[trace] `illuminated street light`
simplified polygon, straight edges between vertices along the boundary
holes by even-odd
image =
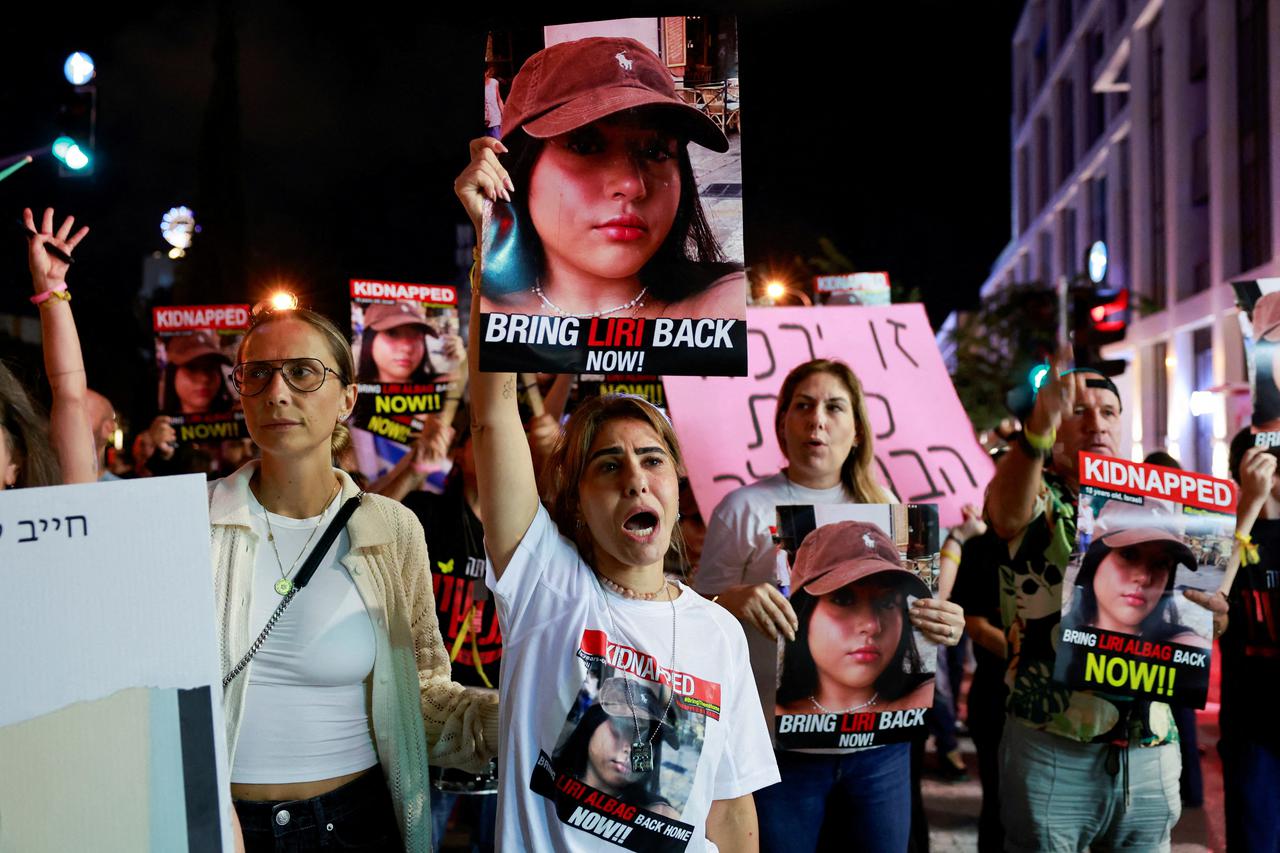
[[[83,86],[93,79],[96,72],[95,65],[91,57],[86,53],[78,51],[69,55],[64,64],[64,75],[67,81],[75,86]]]
[[[279,291],[272,294],[269,299],[272,309],[276,311],[283,311],[296,309],[298,305],[298,301],[296,295],[287,291]]]
[[[812,301],[806,293],[791,287],[781,280],[775,279],[765,283],[765,294],[771,302],[776,303],[786,296],[792,296],[799,300],[804,306],[812,307]]]
[[[163,237],[167,243],[179,250],[184,250],[190,247],[194,233],[198,230],[194,217],[193,211],[185,206],[173,207],[163,215],[160,227]]]

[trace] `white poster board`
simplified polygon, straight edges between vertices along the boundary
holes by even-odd
[[[0,492],[0,649],[0,765],[0,851],[231,851],[229,783],[215,629],[206,484],[202,476],[191,475]]]

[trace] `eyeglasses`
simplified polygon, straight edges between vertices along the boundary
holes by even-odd
[[[333,373],[344,385],[348,382],[339,372],[330,368],[317,358],[305,357],[274,362],[270,361],[257,361],[238,363],[232,371],[232,381],[241,396],[255,396],[263,392],[271,382],[275,372],[279,371],[289,387],[298,392],[309,393],[318,390],[323,384],[328,374]]]

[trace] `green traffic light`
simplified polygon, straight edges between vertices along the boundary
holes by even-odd
[[[69,169],[76,171],[82,170],[89,165],[90,157],[71,137],[61,136],[56,139],[52,146],[52,155]]]

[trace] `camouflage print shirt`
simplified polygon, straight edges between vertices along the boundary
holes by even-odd
[[[1015,553],[999,566],[1001,618],[1009,652],[1006,680],[1009,687],[1008,710],[1022,724],[1080,742],[1127,741],[1143,746],[1153,746],[1178,740],[1171,712],[1167,705],[1088,691],[1071,690],[1052,680],[1058,643],[1064,573],[1076,541],[1076,497],[1064,480],[1046,471],[1031,521],[1022,535],[1008,544]]]

